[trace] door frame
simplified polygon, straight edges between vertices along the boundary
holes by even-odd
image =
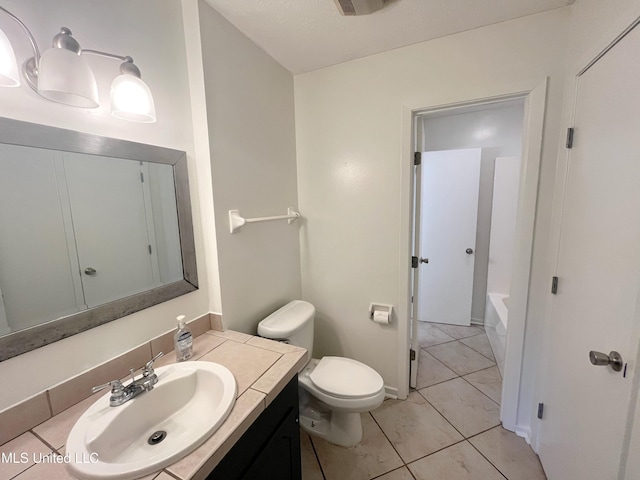
[[[497,87],[481,96],[470,98],[452,98],[448,103],[432,104],[428,100],[402,105],[402,148],[401,201],[399,269],[399,297],[401,301],[398,307],[398,348],[399,398],[406,398],[409,392],[410,340],[412,327],[410,323],[411,301],[411,276],[410,259],[412,255],[413,189],[413,157],[415,149],[414,122],[417,115],[427,112],[487,104],[512,99],[524,98],[525,108],[523,128],[523,146],[517,220],[516,225],[510,306],[509,327],[507,339],[501,408],[501,419],[504,427],[528,439],[530,434],[528,426],[518,428],[517,421],[519,401],[520,379],[523,358],[527,308],[529,295],[529,287],[538,186],[542,149],[542,141],[548,77],[527,81],[506,87]]]

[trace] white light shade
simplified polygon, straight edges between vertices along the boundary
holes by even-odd
[[[63,48],[50,48],[43,53],[40,60],[38,71],[38,91],[40,95],[52,101],[72,106],[87,108],[94,108],[98,106],[98,94],[96,81],[92,71],[84,59],[79,55]]]
[[[114,79],[111,89],[111,112],[114,116],[119,118],[142,123],[152,123],[156,121],[156,115],[154,101],[150,89],[141,79],[129,74],[122,74]]]
[[[9,40],[4,32],[0,29],[0,86],[11,87],[15,87],[20,85],[20,81],[16,59],[14,51]]]

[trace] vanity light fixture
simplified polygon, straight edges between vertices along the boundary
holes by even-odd
[[[83,108],[95,108],[99,106],[97,83],[93,72],[83,55],[96,55],[121,61],[120,74],[113,81],[111,87],[111,113],[116,117],[136,122],[151,123],[157,121],[153,98],[149,87],[142,81],[140,71],[131,57],[93,50],[82,49],[68,28],[63,27],[58,34],[54,36],[52,46],[41,54],[33,35],[23,22],[6,9],[0,6],[1,10],[18,23],[27,36],[34,53],[23,65],[22,72],[27,84],[37,93],[48,100],[67,105]],[[15,53],[6,34],[0,29],[0,86],[20,86],[20,79]]]

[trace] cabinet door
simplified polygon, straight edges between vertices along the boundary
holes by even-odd
[[[243,477],[246,480],[262,480],[267,479],[290,480],[299,480],[301,477],[301,454],[300,449],[299,426],[297,422],[297,411],[292,410],[277,430]]]
[[[297,375],[290,382],[265,410],[261,414],[209,475],[206,480],[247,480],[251,479],[262,480],[272,479],[283,480],[301,480],[301,465],[298,414],[298,388]]]

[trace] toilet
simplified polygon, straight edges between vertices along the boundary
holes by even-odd
[[[298,374],[300,401],[300,423],[304,430],[337,445],[348,447],[358,444],[362,438],[362,426],[360,414],[377,408],[384,400],[385,392],[383,379],[374,369],[358,361],[343,357],[329,356],[318,359],[312,358],[315,307],[306,301],[294,300],[276,311],[261,321],[258,326],[258,334],[262,337],[285,342],[308,349],[310,359]]]

